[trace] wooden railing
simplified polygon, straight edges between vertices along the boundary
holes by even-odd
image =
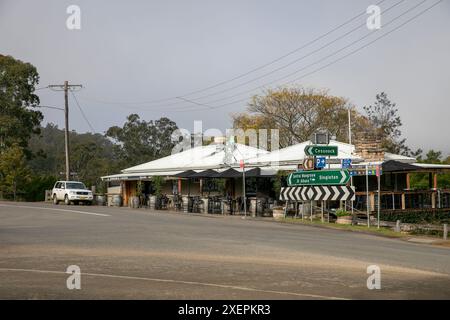
[[[393,191],[381,191],[380,206],[380,210],[395,210],[418,209],[431,209],[450,208],[450,189],[439,189],[437,190],[415,190]],[[354,207],[360,210],[367,210],[367,193],[364,191],[356,192],[356,199],[354,203]],[[369,191],[369,203],[370,211],[376,211],[378,208],[378,191]]]

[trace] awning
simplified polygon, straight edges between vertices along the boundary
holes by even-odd
[[[172,177],[176,175],[181,173],[183,171],[156,171],[158,172],[136,173],[125,173],[106,176],[100,177],[104,181],[111,181],[132,180],[147,180],[151,179],[151,177],[155,176]]]
[[[189,176],[189,178],[212,178],[216,177],[219,173],[217,171],[210,169],[195,173]]]
[[[242,173],[232,168],[230,168],[222,172],[217,175],[217,178],[235,178],[242,177]]]
[[[245,172],[245,176],[248,177],[257,177],[261,175],[261,169],[259,168],[253,168]]]
[[[393,160],[390,160],[383,163],[382,164],[382,168],[383,172],[398,172],[415,171],[421,169],[417,166]]]
[[[193,175],[197,173],[196,171],[192,170],[186,170],[188,171],[184,171],[178,174],[174,175],[174,177],[183,178],[188,178]]]

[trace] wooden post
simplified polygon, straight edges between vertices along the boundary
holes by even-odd
[[[433,178],[433,187],[436,191],[438,187],[437,178],[437,173],[434,173]]]
[[[375,211],[375,195],[372,191],[372,193],[370,193],[370,209],[371,211]]]
[[[436,192],[432,192],[431,197],[431,206],[434,210],[436,207]]]
[[[405,210],[406,207],[405,202],[405,193],[402,193],[401,196],[401,209],[404,210]]]
[[[392,193],[392,201],[393,205],[392,203],[393,207],[393,210],[395,210],[395,195],[396,194]]]
[[[406,187],[409,191],[410,187],[410,175],[408,172],[406,175]]]

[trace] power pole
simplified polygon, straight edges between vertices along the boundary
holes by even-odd
[[[74,88],[82,88],[82,85],[69,85],[68,81],[64,81],[64,85],[50,85],[47,87],[52,88],[57,88],[64,91],[65,105],[64,109],[65,115],[65,158],[66,180],[70,180],[70,172],[69,149],[69,115],[68,94],[68,90]]]

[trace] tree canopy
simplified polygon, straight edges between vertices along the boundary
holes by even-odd
[[[31,135],[39,132],[39,126],[44,116],[40,111],[34,110],[35,106],[39,104],[39,97],[34,93],[35,87],[39,82],[39,76],[35,67],[30,64],[15,59],[9,56],[0,55],[0,152],[5,149],[15,144],[23,148],[27,147],[28,141]]]
[[[122,127],[114,126],[109,128],[106,133],[106,137],[111,138],[115,145],[114,150],[117,159],[120,159],[123,166],[131,166],[146,162],[169,155],[174,145],[171,140],[171,136],[174,130],[178,128],[175,122],[169,119],[164,117],[154,121],[153,120],[147,121],[140,119],[139,115],[132,114],[127,117],[127,120]]]
[[[262,95],[258,95],[253,97],[247,108],[247,113],[236,114],[232,115],[234,128],[247,129],[257,129],[262,128],[269,129],[278,129],[280,138],[280,147],[285,147],[290,145],[308,140],[313,133],[319,129],[325,129],[341,141],[348,141],[348,110],[350,110],[352,119],[352,130],[357,131],[368,126],[368,120],[359,114],[352,105],[350,105],[347,99],[330,95],[326,90],[299,88],[294,88],[269,89]]]

